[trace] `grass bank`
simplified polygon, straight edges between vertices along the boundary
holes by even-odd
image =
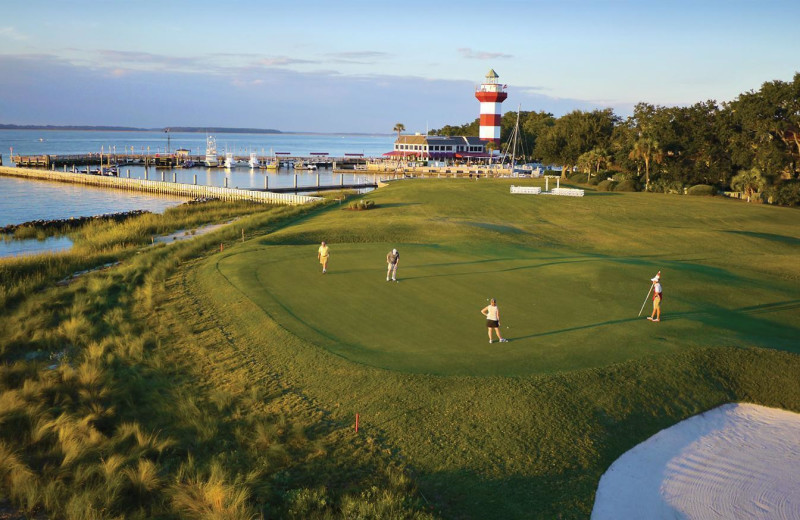
[[[0,493],[26,512],[41,510],[56,518],[252,518],[263,517],[300,518],[427,518],[413,484],[405,470],[375,447],[349,435],[349,428],[324,418],[319,409],[277,380],[259,387],[250,386],[247,366],[217,368],[217,346],[225,342],[225,334],[213,328],[204,334],[197,315],[182,316],[190,301],[167,282],[198,258],[214,254],[240,240],[242,228],[246,237],[267,232],[304,216],[311,208],[246,208],[222,204],[217,207],[191,208],[178,215],[165,214],[162,221],[129,222],[96,230],[103,240],[86,238],[83,260],[53,256],[54,262],[8,262],[7,269],[17,275],[15,298],[6,300],[0,332],[3,339],[0,370]],[[238,215],[237,224],[186,242],[142,248],[137,244],[153,229],[174,229]],[[66,286],[52,285],[77,265],[90,266],[117,254],[119,266],[79,277]]]

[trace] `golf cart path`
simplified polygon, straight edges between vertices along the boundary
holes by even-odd
[[[740,519],[800,519],[800,414],[752,404],[731,403],[687,419],[658,433],[625,453],[610,466],[600,481],[591,518],[597,520],[629,518],[668,519]]]

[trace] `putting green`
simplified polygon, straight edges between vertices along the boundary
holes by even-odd
[[[644,356],[656,355],[708,344],[757,345],[795,350],[800,302],[794,293],[781,294],[781,288],[768,280],[749,279],[747,293],[735,290],[742,277],[724,270],[683,262],[657,266],[640,259],[582,254],[509,245],[331,244],[330,273],[323,275],[316,257],[317,245],[242,245],[219,258],[216,268],[237,289],[292,333],[353,361],[392,370],[447,375],[522,375],[594,367]],[[644,319],[651,311],[649,300],[640,319],[636,317],[649,287],[649,278],[660,268],[664,275],[664,321],[657,325]],[[501,331],[510,343],[489,345],[482,308],[495,296],[501,311]],[[400,249],[399,284],[386,283],[385,254],[393,247]]]

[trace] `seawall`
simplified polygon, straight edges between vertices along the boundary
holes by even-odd
[[[57,182],[88,185],[112,189],[143,192],[164,195],[170,195],[194,198],[208,198],[226,200],[241,200],[273,204],[296,205],[317,202],[322,198],[301,195],[209,186],[160,181],[104,176],[47,170],[43,170],[0,166],[0,175]]]

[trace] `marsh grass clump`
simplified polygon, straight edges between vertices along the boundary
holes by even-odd
[[[376,206],[373,200],[362,199],[362,200],[352,202],[348,205],[348,209],[356,211],[360,211],[372,209]]]

